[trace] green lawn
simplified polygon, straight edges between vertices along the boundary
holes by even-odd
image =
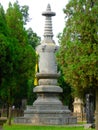
[[[38,126],[24,125],[12,125],[10,126],[4,125],[3,129],[6,130],[85,130],[84,128],[80,126],[80,127],[78,126],[74,127],[76,126],[70,127],[72,126],[68,127],[70,126]],[[91,130],[91,129],[87,129],[87,130]],[[96,130],[94,129],[93,129],[92,130]]]

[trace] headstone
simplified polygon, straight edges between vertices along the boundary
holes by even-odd
[[[73,107],[73,113],[76,117],[77,115],[77,121],[81,121],[85,120],[85,118],[84,114],[85,116],[84,111],[84,106],[83,102],[80,98],[76,97],[74,98]]]
[[[88,124],[91,123],[91,124],[94,123],[94,98],[92,94],[86,94],[86,119]]]
[[[76,113],[82,113],[84,111],[83,108],[84,110],[83,105],[83,101],[79,98],[75,97],[73,105],[74,107],[73,112]]]
[[[24,99],[22,101],[22,109],[25,110],[26,109],[27,101],[28,100]]]

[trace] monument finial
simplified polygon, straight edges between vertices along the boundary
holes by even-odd
[[[46,17],[45,23],[44,34],[44,38],[43,43],[54,43],[53,37],[52,26],[52,22],[51,17],[56,15],[54,11],[53,13],[51,10],[50,4],[48,4],[46,9],[47,10],[43,12],[42,15]]]

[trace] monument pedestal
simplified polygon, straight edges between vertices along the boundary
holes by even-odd
[[[62,90],[59,86],[58,86],[43,85],[35,87],[34,92],[37,92],[38,97],[35,101],[32,106],[27,106],[27,108],[24,112],[24,117],[19,118],[15,118],[15,122],[18,123],[29,123],[33,125],[61,125],[72,124],[76,124],[77,120],[77,118],[72,116],[71,117],[71,112],[68,108],[67,106],[63,106],[62,102],[59,100],[58,95],[58,94],[63,91]]]
[[[59,105],[61,106],[57,105],[49,104],[48,105],[42,104],[44,105],[28,106],[26,111],[24,113],[24,117],[16,118],[15,117],[15,122],[18,123],[29,123],[33,125],[61,125],[72,124],[76,124],[77,120],[77,118],[76,117],[72,117],[71,114],[71,112],[67,109],[69,108]]]

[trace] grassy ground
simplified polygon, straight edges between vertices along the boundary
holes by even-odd
[[[82,126],[72,126],[74,127],[70,126],[38,126],[24,125],[12,125],[10,126],[4,125],[3,129],[6,130],[85,130]],[[91,130],[91,129],[87,129],[87,130]],[[92,129],[92,130],[96,130],[94,129]]]

